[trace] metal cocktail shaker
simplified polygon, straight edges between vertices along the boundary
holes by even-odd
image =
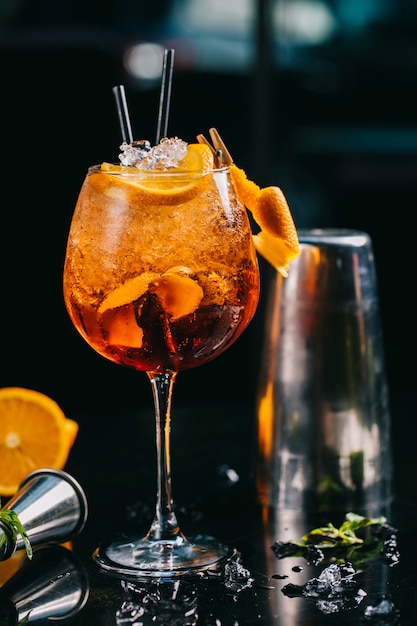
[[[309,508],[318,511],[336,510],[362,512],[379,511],[391,498],[390,413],[375,264],[371,239],[366,232],[339,229],[299,230],[301,254],[291,265],[288,279],[275,275],[269,284],[257,402],[257,419],[258,435],[256,476],[258,499],[265,504],[288,510]]]
[[[67,473],[61,470],[51,469],[39,469],[29,474],[22,482],[17,493],[7,503],[4,509],[9,509],[15,512],[24,528],[32,546],[48,542],[63,543],[77,536],[84,527],[88,513],[87,501],[83,490],[77,481]],[[24,547],[23,540],[19,532],[15,539],[8,525],[0,519],[0,561],[8,559],[15,551]]]

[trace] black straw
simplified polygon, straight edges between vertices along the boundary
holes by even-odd
[[[122,84],[117,86],[113,87],[113,93],[115,97],[117,109],[121,131],[123,141],[129,144],[133,143],[133,137],[129,115],[125,93],[124,87]]]
[[[156,145],[158,145],[162,137],[166,137],[167,133],[169,112],[173,69],[174,61],[174,49],[166,49],[164,55],[161,86],[159,108],[157,131],[156,138]]]

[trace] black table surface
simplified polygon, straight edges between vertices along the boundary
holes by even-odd
[[[312,565],[300,557],[277,558],[271,546],[277,541],[297,540],[317,519],[314,511],[282,511],[271,508],[266,511],[257,501],[253,485],[255,436],[254,407],[219,404],[189,407],[173,406],[172,427],[172,476],[174,500],[180,525],[185,534],[206,533],[217,537],[236,549],[239,576],[225,580],[216,576],[159,583],[134,583],[101,573],[91,558],[97,545],[119,531],[147,532],[155,504],[156,480],[154,423],[151,410],[107,415],[80,414],[74,417],[81,427],[65,468],[83,487],[88,501],[88,518],[80,535],[64,546],[45,545],[35,549],[33,561],[28,561],[22,551],[0,564],[0,625],[16,624],[31,607],[27,623],[45,624],[56,623],[84,626],[117,626],[121,624],[158,624],[184,626],[194,624],[212,626],[271,625],[282,626],[354,625],[367,623],[417,625],[417,485],[417,443],[414,424],[417,406],[417,396],[399,394],[391,398],[393,467],[393,502],[381,511],[395,528],[399,559],[397,565],[389,565],[377,558],[354,578],[364,592],[361,602],[335,604],[332,611],[305,597],[288,595],[282,590],[289,585],[301,585],[318,576],[323,567]],[[393,603],[395,611],[392,615],[372,622],[366,616],[366,609],[386,599]],[[232,470],[240,480],[227,480],[226,468]],[[339,524],[342,520],[329,513],[327,521]]]

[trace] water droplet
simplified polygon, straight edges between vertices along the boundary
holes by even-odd
[[[222,481],[227,485],[225,486],[231,486],[237,483],[240,479],[239,475],[234,469],[229,467],[228,465],[224,464],[217,469],[217,473]]]
[[[303,587],[299,585],[296,585],[292,583],[289,583],[282,588],[282,592],[288,597],[299,597],[303,596]]]
[[[293,542],[286,542],[276,541],[271,547],[275,555],[279,559],[286,558],[292,556],[300,556],[304,558],[308,564],[317,565],[324,560],[325,556],[322,550],[310,544],[306,546],[302,546]]]

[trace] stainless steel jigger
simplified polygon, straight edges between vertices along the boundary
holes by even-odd
[[[62,470],[48,469],[39,469],[29,474],[22,482],[17,493],[7,503],[3,508],[13,510],[16,514],[24,528],[32,546],[48,542],[57,543],[63,543],[77,536],[84,527],[88,513],[88,509],[86,497],[82,488],[74,478]],[[15,551],[24,547],[24,543],[20,534],[14,539],[11,530],[5,522],[0,519],[0,561],[8,559]]]
[[[372,245],[369,235],[360,231],[327,229],[299,231],[301,254],[291,265],[288,279],[275,274],[268,288],[263,346],[257,398],[258,454],[256,471],[257,491],[261,502],[288,510],[303,509],[366,512],[378,511],[391,500],[390,415],[377,289],[377,282]]]
[[[26,617],[28,625],[42,620],[42,624],[60,621],[78,614],[86,604],[90,593],[90,588],[88,575],[82,563],[72,551],[60,545],[45,544],[34,548],[32,560],[24,559],[15,573],[2,586],[0,590],[0,606],[3,605],[3,610],[7,610],[10,617],[6,624],[21,624]]]

